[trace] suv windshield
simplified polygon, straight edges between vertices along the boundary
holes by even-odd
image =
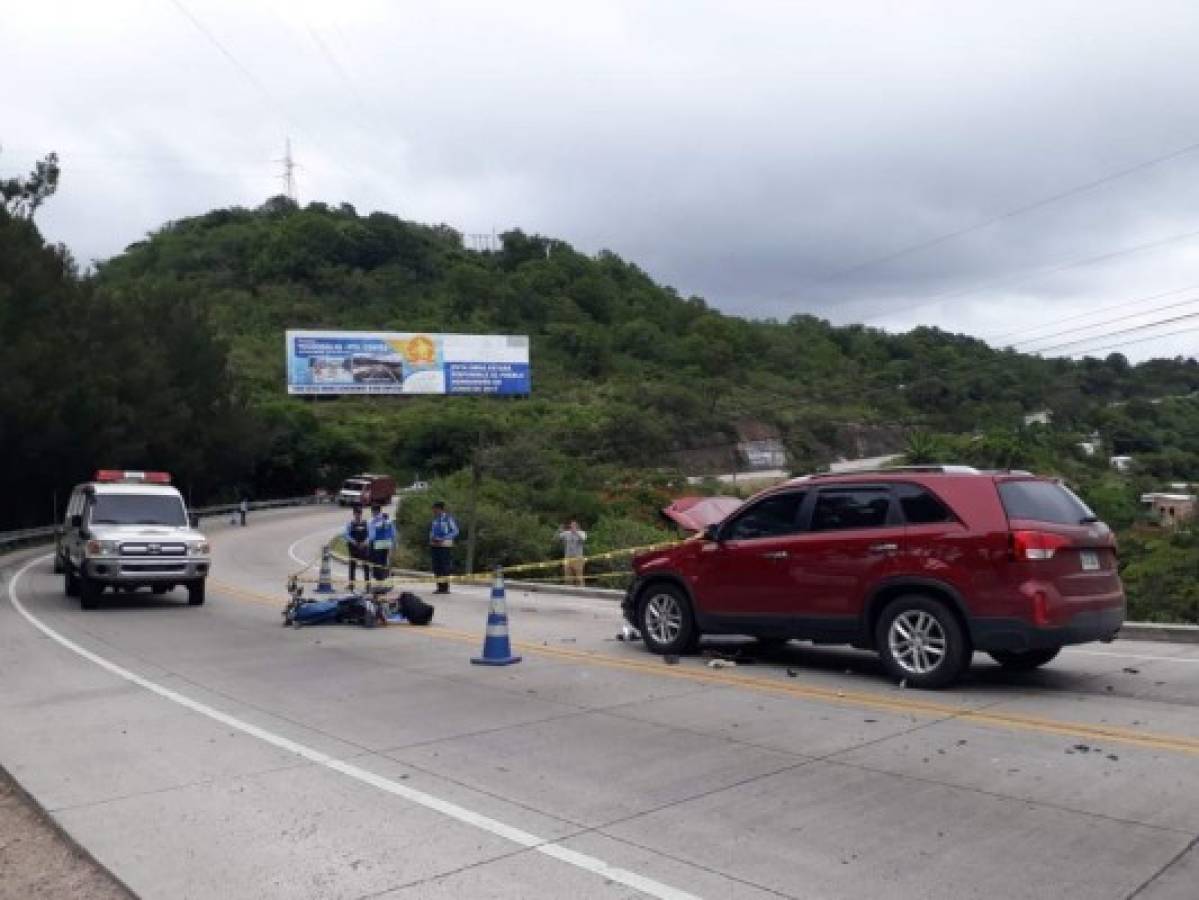
[[[90,520],[91,524],[142,525],[160,525],[182,527],[188,525],[182,502],[178,497],[165,494],[157,495],[122,494],[99,494],[94,498]]]
[[[342,491],[361,491],[366,486],[367,482],[359,480],[348,480],[343,484]]]
[[[1028,480],[1024,481],[1008,481],[999,483],[999,493],[1009,519],[1019,519],[1069,525],[1084,524],[1097,521],[1097,517],[1073,492],[1054,482]]]

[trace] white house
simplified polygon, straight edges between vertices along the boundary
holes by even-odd
[[[1130,456],[1119,455],[1110,457],[1110,466],[1119,472],[1124,473],[1130,471],[1134,459]]]

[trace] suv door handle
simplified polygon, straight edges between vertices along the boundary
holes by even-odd
[[[772,551],[770,552],[764,552],[760,554],[762,558],[775,560],[788,558],[788,551]]]
[[[898,551],[898,544],[886,542],[870,545],[869,550],[874,553],[890,553]]]

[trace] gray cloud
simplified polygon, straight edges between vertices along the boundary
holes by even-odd
[[[1199,283],[1199,238],[1051,273],[1055,266],[1199,229],[1199,151],[894,261],[836,273],[1199,141],[1190,88],[1199,74],[1193,43],[1199,6],[1164,0],[1150,10],[1116,2],[795,4],[791,3],[437,3],[184,0],[184,6],[238,62],[233,65],[175,5],[112,1],[10,9],[5,18],[22,37],[0,61],[0,80],[23,88],[6,96],[0,171],[19,170],[45,149],[58,148],[66,164],[62,190],[41,217],[44,230],[85,259],[111,255],[164,221],[231,204],[255,205],[279,189],[277,157],[288,134],[297,150],[301,199],[343,200],[473,232],[517,226],[565,238],[584,250],[613,249],[679,289],[736,314],[782,318],[803,312],[903,329],[924,321],[988,336],[1009,332],[1102,306]],[[1194,335],[1128,346],[1130,357],[1193,352]]]

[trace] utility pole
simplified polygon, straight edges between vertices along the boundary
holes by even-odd
[[[294,203],[296,199],[294,170],[297,166],[292,155],[290,137],[286,137],[284,157],[274,161],[282,163],[283,172],[279,177],[283,181],[285,195]]]

